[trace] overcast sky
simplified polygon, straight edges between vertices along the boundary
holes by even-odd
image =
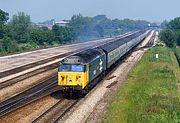
[[[0,0],[0,9],[4,10],[10,14],[10,18],[13,14],[16,14],[21,11],[26,13],[30,15],[33,22],[40,22],[51,19],[56,19],[60,20],[65,19],[70,19],[73,14],[77,14],[80,13],[84,15],[85,16],[94,16],[100,14],[105,14],[110,18],[114,19],[115,18],[124,19],[122,18],[138,19],[142,19],[153,22],[160,22],[164,20],[165,19],[167,20],[172,19],[175,17],[180,16],[180,0]]]

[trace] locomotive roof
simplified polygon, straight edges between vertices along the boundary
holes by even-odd
[[[71,56],[70,56],[63,61],[64,63],[68,63],[68,61],[70,58],[72,62],[73,61],[72,64],[74,62],[75,63],[79,63],[84,64],[89,63],[99,56],[100,56],[105,53],[100,49],[96,48],[92,48],[94,49],[88,49],[78,53]],[[74,61],[72,60],[73,58],[74,60]]]

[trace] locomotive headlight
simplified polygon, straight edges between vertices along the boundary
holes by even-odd
[[[66,77],[64,76],[66,75],[61,75],[62,78]]]
[[[77,75],[76,78],[81,78],[81,75]]]
[[[81,78],[81,75],[77,75],[76,77],[76,81],[77,80]]]
[[[65,77],[65,75],[61,75],[61,80],[64,81]]]

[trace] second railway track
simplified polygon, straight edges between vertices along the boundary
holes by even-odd
[[[57,75],[53,76],[50,79],[46,80],[39,84],[17,95],[5,100],[1,102],[0,103],[0,116],[2,116],[21,107],[30,103],[31,102],[41,98],[59,90],[59,87],[57,85]]]
[[[72,107],[78,103],[80,99],[74,100],[70,99],[72,100],[68,99],[62,99],[59,101],[54,105],[48,109],[43,113],[32,121],[30,122],[34,123],[47,122],[55,123],[63,117]]]

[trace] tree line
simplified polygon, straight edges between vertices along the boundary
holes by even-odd
[[[125,32],[134,30],[143,29],[147,28],[149,23],[149,22],[142,20],[138,20],[122,19],[124,20],[114,19],[112,20],[106,17],[106,15],[98,15],[94,17],[85,17],[80,14],[76,15],[73,15],[69,22],[66,26],[53,25],[51,30],[50,28],[45,27],[39,27],[31,21],[31,17],[23,12],[19,12],[18,14],[12,16],[12,17],[9,21],[9,14],[6,12],[0,9],[0,54],[20,51],[43,47],[60,44],[69,43],[79,40],[87,40],[100,38],[109,36],[118,35]]]
[[[59,44],[64,42],[73,40],[72,30],[68,27],[63,27],[56,25],[53,26],[51,30],[46,27],[38,27],[34,24],[31,21],[30,16],[25,14],[24,12],[20,12],[16,15],[13,15],[12,19],[8,22],[7,22],[9,18],[9,14],[5,12],[2,10],[0,10],[0,52],[1,54],[5,53],[14,52],[32,49],[35,48],[45,47],[50,45]]]
[[[161,31],[160,35],[160,39],[165,42],[165,44],[169,47],[174,48],[172,47],[180,46],[180,17],[176,17],[178,18],[175,18],[169,22],[165,21],[161,24],[163,26],[161,26],[163,30]]]
[[[112,20],[106,17],[106,15],[98,15],[94,17],[84,17],[80,14],[78,15],[74,15],[71,19],[69,25],[73,29],[75,33],[75,37],[78,39],[84,39],[84,40],[95,37],[103,37],[107,36],[118,35],[128,31],[143,29],[147,28],[149,23],[149,22],[142,20],[138,20],[122,19],[124,20],[114,19]]]

